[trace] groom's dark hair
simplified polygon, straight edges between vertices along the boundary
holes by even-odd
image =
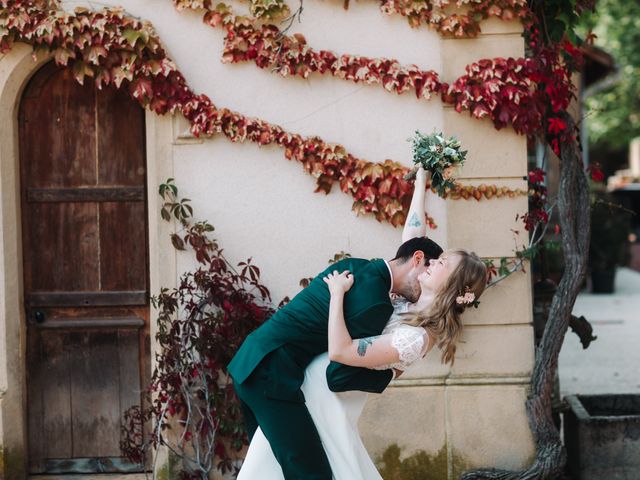
[[[411,259],[416,251],[423,251],[425,258],[425,264],[428,264],[429,260],[438,258],[443,251],[443,250],[437,243],[425,236],[420,237],[416,237],[406,241],[398,248],[396,255],[392,260],[399,260],[403,263]]]

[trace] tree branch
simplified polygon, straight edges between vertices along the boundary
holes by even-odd
[[[572,310],[586,272],[590,235],[590,209],[588,181],[585,174],[577,144],[575,140],[562,146],[560,166],[560,182],[558,198],[559,219],[561,227],[561,240],[565,261],[565,271],[553,298],[543,336],[537,348],[529,395],[526,404],[527,415],[536,446],[536,459],[526,470],[516,472],[493,469],[484,469],[467,472],[461,476],[462,480],[498,479],[505,480],[551,480],[561,476],[566,462],[566,454],[553,420],[551,400],[558,363],[558,357],[571,317]],[[567,124],[570,132],[575,130],[575,122],[566,112],[561,116]]]

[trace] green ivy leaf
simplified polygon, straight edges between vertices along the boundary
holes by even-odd
[[[141,40],[143,44],[148,43],[149,38],[149,34],[144,30],[126,29],[122,32],[122,37],[134,48],[138,40]]]
[[[500,259],[500,265],[498,269],[498,274],[502,276],[508,275],[509,274],[508,263],[508,259],[504,257]]]
[[[93,77],[93,71],[91,67],[82,61],[76,61],[73,66],[73,73],[76,80],[82,85],[84,81],[85,76]]]
[[[180,236],[174,233],[172,234],[171,235],[171,241],[173,245],[177,250],[184,251],[185,247],[184,242]]]

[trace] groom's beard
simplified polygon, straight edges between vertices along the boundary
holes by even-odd
[[[400,292],[397,292],[408,300],[413,303],[417,302],[421,294],[421,289],[419,281],[417,279],[417,274],[411,277],[407,278],[407,282],[403,286]]]

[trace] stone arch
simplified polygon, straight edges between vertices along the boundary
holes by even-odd
[[[40,55],[34,60],[31,47],[24,44],[16,44],[11,51],[0,58],[0,251],[0,338],[4,340],[0,344],[0,439],[3,461],[0,466],[0,475],[7,479],[22,479],[27,477],[27,440],[26,417],[26,372],[25,368],[26,332],[23,310],[21,228],[18,141],[18,114],[19,100],[31,76],[43,65],[51,59],[51,55]]]

